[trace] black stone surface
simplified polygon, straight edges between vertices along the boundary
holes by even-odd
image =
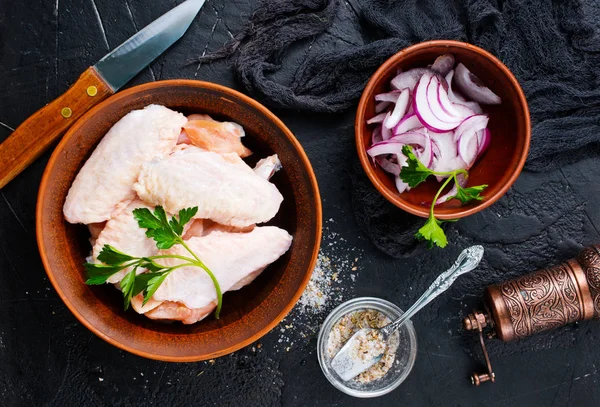
[[[340,393],[321,374],[315,354],[316,334],[281,333],[282,325],[259,341],[262,347],[250,347],[211,362],[172,364],[146,360],[116,349],[90,333],[68,311],[49,284],[39,258],[35,238],[35,208],[37,189],[49,152],[0,192],[0,406],[113,406],[148,405],[175,406],[204,405],[227,406],[345,406],[364,405],[409,406],[594,406],[600,405],[599,356],[600,322],[583,322],[515,343],[488,342],[498,381],[472,389],[467,376],[475,369],[482,369],[476,338],[460,330],[460,319],[479,304],[484,286],[572,257],[583,245],[600,242],[598,203],[600,168],[596,157],[551,173],[523,173],[512,189],[496,206],[462,221],[449,238],[453,244],[444,251],[436,250],[405,260],[394,260],[379,252],[358,230],[351,211],[351,174],[356,157],[353,140],[353,112],[341,115],[309,115],[290,112],[276,112],[298,137],[313,164],[321,187],[327,228],[323,249],[326,255],[358,257],[355,283],[346,276],[342,281],[344,299],[366,295],[383,297],[406,308],[463,247],[475,241],[487,247],[486,258],[479,270],[459,280],[450,291],[415,318],[419,348],[416,364],[406,383],[390,394],[374,400],[353,399]],[[26,117],[66,90],[82,71],[135,32],[181,1],[165,0],[30,0],[21,2],[2,0],[0,4],[0,140],[8,136]],[[242,25],[253,4],[247,0],[209,0],[184,38],[139,75],[128,86],[155,80],[177,78],[199,78],[240,89],[225,61],[208,65],[185,65],[190,58],[219,47]],[[327,35],[297,49],[282,75],[293,76],[296,64],[321,46],[334,51],[363,41],[352,23],[357,17],[348,3]],[[285,323],[316,327],[326,313],[309,318],[295,311]],[[527,206],[514,198],[527,195]],[[340,302],[337,297],[329,302],[328,309]],[[289,336],[294,343],[287,350]]]

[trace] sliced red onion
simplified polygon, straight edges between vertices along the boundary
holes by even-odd
[[[437,78],[429,73],[427,73],[422,76],[417,85],[414,92],[413,102],[416,114],[425,127],[434,132],[445,132],[456,128],[462,120],[462,118],[454,118],[445,113],[439,103],[437,95],[437,88],[440,84]]]
[[[459,93],[454,91],[452,87],[452,82],[454,75],[454,70],[451,70],[445,77],[445,79],[449,86],[448,91],[448,95],[451,101],[455,103],[464,103],[468,101]]]
[[[440,154],[437,155],[430,169],[440,172],[446,172],[461,169],[465,169],[467,166],[458,154],[457,144],[453,139],[453,135],[452,131],[447,133],[431,133],[430,135],[431,141],[439,146]],[[446,177],[437,177],[438,182],[440,182]]]
[[[434,157],[440,157],[442,154],[439,146],[436,141],[432,140],[434,139],[429,139],[431,140],[432,150]]]
[[[486,128],[482,131],[478,131],[478,158],[487,150],[491,141],[491,134],[488,128]]]
[[[435,75],[438,80],[440,84],[440,85],[445,92],[447,92],[448,88],[448,85],[443,75],[435,74]]]
[[[485,130],[490,119],[485,115],[476,115],[468,118],[455,130],[455,138],[458,144],[458,154],[467,165],[467,169],[471,167],[479,155],[480,149],[480,138],[479,134]]]
[[[367,119],[367,124],[369,124],[382,123],[386,116],[386,113],[380,113],[368,120]]]
[[[460,157],[467,165],[467,169],[471,167],[478,155],[478,140],[476,132],[464,132],[460,137],[458,141],[458,152]]]
[[[433,154],[431,144],[432,146],[432,141],[429,141],[429,145],[427,149],[425,149],[417,156],[420,161],[428,168],[431,168],[433,164],[434,155]]]
[[[454,103],[453,106],[460,114],[463,118],[467,118],[474,115],[479,114],[474,110],[469,107],[469,106],[473,105],[477,105],[477,107],[473,106],[478,110],[476,111],[482,112],[481,108],[474,102],[465,102],[468,104],[462,104]]]
[[[445,133],[431,133],[430,138],[435,145],[438,146],[439,152],[438,154],[435,154],[438,159],[446,160],[457,156],[458,155],[456,142],[453,140],[454,134],[453,132],[449,132]]]
[[[383,140],[387,140],[393,135],[392,130],[388,128],[384,125],[391,115],[391,112],[387,112],[383,121],[380,127],[381,127],[381,132],[382,138]]]
[[[430,72],[430,70],[426,68],[416,68],[400,73],[391,80],[391,88],[399,90],[406,88],[413,90],[420,79],[424,74]]]
[[[388,129],[393,129],[400,121],[405,114],[410,100],[410,89],[405,89],[400,93],[399,97],[391,114],[383,123],[383,127],[385,127]]]
[[[455,92],[452,86],[452,82],[454,74],[454,69],[448,73],[445,79],[449,86],[448,89],[448,96],[451,102],[458,106],[454,107],[460,108],[463,106],[469,109],[474,113],[471,114],[482,114],[483,112],[482,108],[477,102],[471,101],[467,101],[459,92]]]
[[[458,142],[459,138],[466,133],[475,133],[486,128],[489,121],[488,115],[474,115],[465,119],[456,129],[454,133],[454,140]]]
[[[436,59],[430,69],[444,76],[448,74],[449,71],[453,69],[455,63],[455,59],[453,54],[445,54],[440,56]]]
[[[404,144],[397,141],[389,140],[385,141],[382,141],[374,145],[366,151],[372,157],[374,162],[378,164],[383,170],[397,176],[400,174],[400,168],[405,165],[407,161],[406,158],[401,151]]]
[[[411,145],[417,158],[428,167],[437,172],[448,172],[470,168],[489,146],[492,135],[487,128],[489,118],[482,114],[482,110],[477,101],[484,103],[500,103],[500,98],[487,88],[460,63],[453,71],[454,55],[446,54],[437,58],[433,65],[428,68],[417,68],[404,72],[398,71],[391,84],[393,91],[375,95],[376,104],[375,108],[377,115],[369,120],[369,124],[379,124],[372,132],[372,145],[367,151],[373,162],[387,172],[393,175],[398,192],[402,193],[411,189],[399,177],[402,166],[406,165],[406,158],[402,153],[402,146]],[[451,189],[436,201],[436,205],[442,204],[456,195],[457,185],[453,185]],[[465,188],[467,179],[460,173],[457,177],[457,184]],[[476,101],[469,100],[452,88],[453,82],[469,98]],[[439,183],[448,176],[437,176]]]
[[[407,157],[402,154],[400,154],[395,156],[396,161],[400,167],[407,166]]]
[[[377,143],[383,140],[382,137],[381,126],[379,126],[375,128],[372,133],[372,145]]]
[[[500,104],[502,99],[488,88],[484,86],[480,79],[469,71],[462,63],[459,63],[455,70],[455,78],[456,84],[462,93],[474,101],[485,104]]]
[[[448,84],[448,96],[450,101],[456,105],[455,107],[459,108],[463,106],[471,110],[475,114],[482,114],[483,110],[477,102],[468,101],[459,93],[454,91],[452,87],[452,82],[454,75],[454,70],[451,70],[448,74],[445,79]]]
[[[399,176],[396,176],[395,179],[395,184],[397,189],[399,193],[402,193],[410,190],[410,186],[409,188],[408,184],[404,183]]]
[[[484,129],[477,131],[477,134],[478,146],[482,145],[482,142],[485,135],[485,129]]]
[[[445,194],[438,198],[434,205],[438,205],[444,203],[455,196],[457,192],[458,189],[456,183],[455,183],[451,189]],[[460,186],[463,188],[467,185],[467,180],[464,176],[464,174],[458,174],[456,178]]]
[[[471,111],[460,105],[456,105],[451,102],[449,98],[448,93],[441,86],[437,86],[437,96],[438,102],[442,108],[443,111],[449,116],[456,118],[465,118],[473,114]]]
[[[447,112],[442,105],[439,97],[440,93],[447,95],[442,87],[438,77],[434,75],[431,78],[427,88],[427,101],[434,115],[440,120],[447,123],[454,123],[458,122],[460,124],[464,118],[455,110],[452,112]],[[447,107],[451,109],[448,105]]]
[[[406,132],[406,133],[395,135],[389,141],[395,141],[400,142],[404,144],[414,144],[419,146],[425,149],[430,142],[430,138],[428,134],[424,133],[416,132]]]
[[[375,159],[378,165],[385,171],[394,175],[398,176],[400,173],[400,168],[401,168],[399,164],[391,162],[389,159],[383,156],[377,156]]]
[[[375,111],[376,113],[380,113],[386,110],[391,104],[390,102],[380,102],[375,105]]]
[[[446,156],[445,158],[441,159],[434,160],[431,170],[438,172],[447,172],[454,171],[462,169],[467,169],[467,165],[461,157],[459,155],[452,157]],[[446,177],[436,177],[439,182]]]
[[[422,151],[416,150],[416,155],[423,164],[428,167],[432,166],[433,158],[432,147],[432,143],[428,134],[424,133],[412,132],[409,132],[393,136],[390,140],[396,141],[400,142],[404,144],[416,145],[422,148]]]
[[[382,93],[375,96],[375,100],[379,102],[385,102],[396,103],[401,93],[402,92],[398,90],[394,90],[386,93]]]
[[[390,140],[384,140],[370,147],[367,152],[371,157],[375,157],[381,155],[393,154],[398,155],[402,155],[402,148],[404,144],[398,141]]]
[[[418,117],[414,114],[406,115],[402,118],[393,131],[395,135],[405,133],[418,127],[422,127],[422,123],[419,121]]]

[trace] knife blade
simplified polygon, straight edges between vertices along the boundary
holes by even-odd
[[[63,94],[28,118],[0,145],[0,190],[32,163],[58,139],[76,120],[93,107],[114,93],[129,81],[157,57],[183,36],[202,7],[206,0],[186,0],[148,25],[85,71],[73,85]]]
[[[188,0],[162,16],[137,33],[104,57],[93,66],[96,70],[113,90],[118,90],[175,42],[182,37],[205,2],[205,0]]]

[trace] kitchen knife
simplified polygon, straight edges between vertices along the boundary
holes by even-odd
[[[34,161],[60,137],[80,117],[87,111],[117,91],[157,57],[184,35],[206,0],[188,0],[171,10],[141,30],[84,72],[75,83],[62,95],[32,115],[15,130],[0,146],[0,190],[8,183]]]

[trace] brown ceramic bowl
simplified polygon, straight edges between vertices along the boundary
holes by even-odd
[[[120,92],[85,114],[66,134],[52,155],[44,174],[38,196],[36,225],[39,250],[49,278],[62,300],[82,323],[101,338],[118,347],[138,355],[154,359],[177,362],[206,360],[233,352],[257,340],[278,324],[296,303],[310,278],[318,253],[321,236],[321,203],[317,183],[310,163],[297,139],[276,116],[257,102],[231,89],[210,83],[188,80],[174,80],[146,84]],[[119,292],[111,286],[86,286],[83,263],[90,252],[89,233],[84,225],[71,225],[64,220],[62,210],[66,195],[75,176],[95,147],[111,126],[131,110],[142,108],[151,103],[161,104],[184,113],[201,112],[240,123],[246,130],[245,144],[254,151],[254,160],[277,152],[284,168],[272,178],[284,197],[279,213],[270,223],[286,229],[295,238],[288,252],[264,271],[254,282],[240,290],[225,294],[221,316],[218,320],[212,316],[194,325],[155,322],[130,310],[124,313]]]
[[[400,51],[385,62],[370,79],[361,97],[355,123],[355,134],[358,153],[362,165],[369,179],[384,197],[398,207],[412,214],[428,218],[430,205],[440,185],[432,178],[410,191],[398,194],[392,177],[380,168],[374,166],[366,152],[371,143],[371,135],[373,127],[366,124],[367,120],[375,115],[375,95],[389,90],[389,83],[399,69],[406,70],[417,67],[426,67],[442,54],[451,53],[471,71],[481,79],[485,85],[501,97],[502,104],[494,106],[482,106],[490,118],[488,127],[492,135],[491,144],[487,151],[470,170],[469,185],[488,184],[483,200],[463,205],[456,199],[435,207],[436,216],[440,219],[456,219],[476,213],[493,204],[506,192],[515,181],[523,168],[529,149],[531,129],[528,105],[522,90],[515,77],[503,63],[486,51],[470,44],[456,41],[439,40],[420,43]]]

